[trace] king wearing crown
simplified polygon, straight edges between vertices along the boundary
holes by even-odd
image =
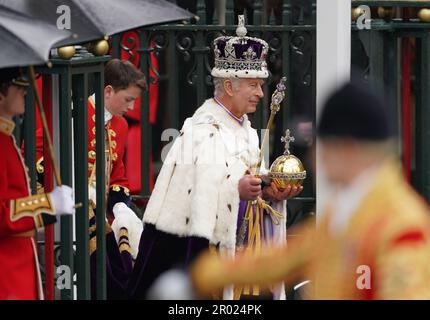
[[[203,103],[190,118],[186,119],[178,136],[166,157],[144,215],[144,231],[142,235],[139,254],[136,262],[134,278],[130,282],[130,293],[133,298],[147,298],[148,290],[161,274],[175,267],[186,268],[198,254],[210,247],[233,259],[237,248],[238,225],[243,217],[247,203],[261,197],[273,202],[279,212],[285,217],[285,199],[296,195],[301,191],[301,187],[290,187],[282,191],[278,190],[273,184],[263,186],[260,177],[250,174],[259,164],[260,152],[258,135],[248,119],[247,114],[255,112],[258,104],[263,95],[262,85],[269,74],[265,60],[268,52],[268,44],[260,39],[246,36],[247,31],[244,25],[244,16],[239,16],[239,25],[236,31],[237,36],[224,36],[214,39],[215,63],[212,72],[214,87],[214,96]],[[285,241],[285,219],[276,226],[271,227],[270,233],[276,241]],[[223,299],[233,299],[234,291],[232,287],[225,287],[223,294]],[[284,287],[280,286],[273,293],[276,298],[285,298]],[[256,225],[263,227],[263,221],[256,221]]]

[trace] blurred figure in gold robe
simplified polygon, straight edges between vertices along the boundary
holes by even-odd
[[[400,165],[396,160],[393,124],[389,107],[360,83],[348,83],[329,98],[322,112],[318,128],[318,134],[320,146],[319,159],[328,190],[324,190],[324,194],[328,194],[325,209],[317,219],[317,229],[303,225],[300,239],[289,241],[288,246],[264,251],[259,256],[244,254],[233,261],[222,260],[216,255],[207,253],[198,259],[190,271],[194,287],[201,296],[207,296],[210,292],[230,283],[241,285],[250,284],[269,285],[281,280],[291,282],[304,276],[311,281],[312,287],[307,298],[322,299],[430,299],[430,226],[429,209],[424,201],[403,178]]]

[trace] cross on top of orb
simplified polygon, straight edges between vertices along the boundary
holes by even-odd
[[[285,136],[282,136],[281,138],[281,142],[285,144],[284,149],[285,147],[285,151],[284,153],[285,155],[289,155],[290,153],[289,149],[290,147],[290,143],[295,141],[295,137],[290,135],[290,131],[288,128],[285,132]]]

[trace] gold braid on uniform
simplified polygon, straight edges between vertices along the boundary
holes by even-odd
[[[128,230],[125,228],[121,228],[120,231],[120,233],[118,241],[118,245],[120,253],[124,252],[125,251],[129,252],[131,255],[131,248],[129,242]]]
[[[111,186],[109,190],[108,203],[107,207],[108,211],[112,211],[113,207],[116,203],[121,202],[125,203],[126,205],[130,205],[131,200],[130,195],[130,190],[126,187],[120,185],[116,185],[116,184]]]
[[[25,217],[31,217],[34,219],[36,227],[39,228],[52,223],[56,223],[56,219],[52,200],[51,195],[42,193],[44,194],[38,194],[16,199],[10,201],[10,220],[14,222]]]

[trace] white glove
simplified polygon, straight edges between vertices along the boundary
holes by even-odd
[[[120,228],[127,228],[129,237],[129,242],[131,249],[131,254],[134,260],[137,257],[140,239],[143,229],[143,223],[129,207],[123,202],[120,202],[115,204],[112,210],[115,217],[111,227],[114,232],[115,237],[117,242],[119,241],[120,233]]]
[[[53,189],[53,191],[49,195],[51,198],[53,205],[54,214],[59,215],[71,215],[75,214],[75,202],[72,188],[66,185],[58,186]]]

